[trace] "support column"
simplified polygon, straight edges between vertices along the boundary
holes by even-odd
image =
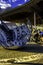
[[[34,11],[34,26],[36,29],[36,13]]]

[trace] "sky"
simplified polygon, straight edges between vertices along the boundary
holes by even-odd
[[[14,8],[18,6],[20,6],[26,3],[27,2],[31,1],[29,0],[0,0],[0,9],[6,9],[7,7]]]

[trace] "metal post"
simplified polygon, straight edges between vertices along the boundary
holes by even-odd
[[[34,11],[34,26],[36,29],[36,13]]]

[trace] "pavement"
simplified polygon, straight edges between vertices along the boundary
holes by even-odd
[[[19,63],[30,63],[29,65],[33,63],[35,63],[35,64],[38,63],[38,64],[43,64],[43,45],[40,45],[33,42],[29,42],[29,43],[27,43],[27,45],[23,47],[14,50],[6,50],[6,49],[4,49],[5,51],[4,51],[4,54],[1,55],[1,53],[2,51],[0,52],[0,56],[2,56],[3,57],[4,54],[7,54],[5,56],[7,56],[6,58],[3,58],[2,59],[0,58],[0,63],[1,65],[6,65],[7,64],[7,65],[16,64],[18,63],[18,65],[19,65]],[[9,59],[8,55],[12,55],[11,53],[13,53],[13,56],[10,57]],[[3,50],[3,49],[0,49],[0,50]],[[5,51],[7,51],[5,52]],[[8,52],[9,51],[9,52]],[[18,56],[17,56],[18,55]],[[8,58],[7,57],[8,57]],[[27,65],[27,64],[26,65]]]

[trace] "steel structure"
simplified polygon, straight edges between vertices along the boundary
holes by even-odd
[[[8,48],[9,49],[11,47],[15,46],[22,47],[20,46],[25,46],[28,41],[30,40],[32,28],[31,27],[30,21],[29,20],[27,24],[23,24],[19,26],[15,25],[16,26],[12,29],[8,28],[8,26],[2,21],[1,20],[0,29],[0,43],[4,48]]]

